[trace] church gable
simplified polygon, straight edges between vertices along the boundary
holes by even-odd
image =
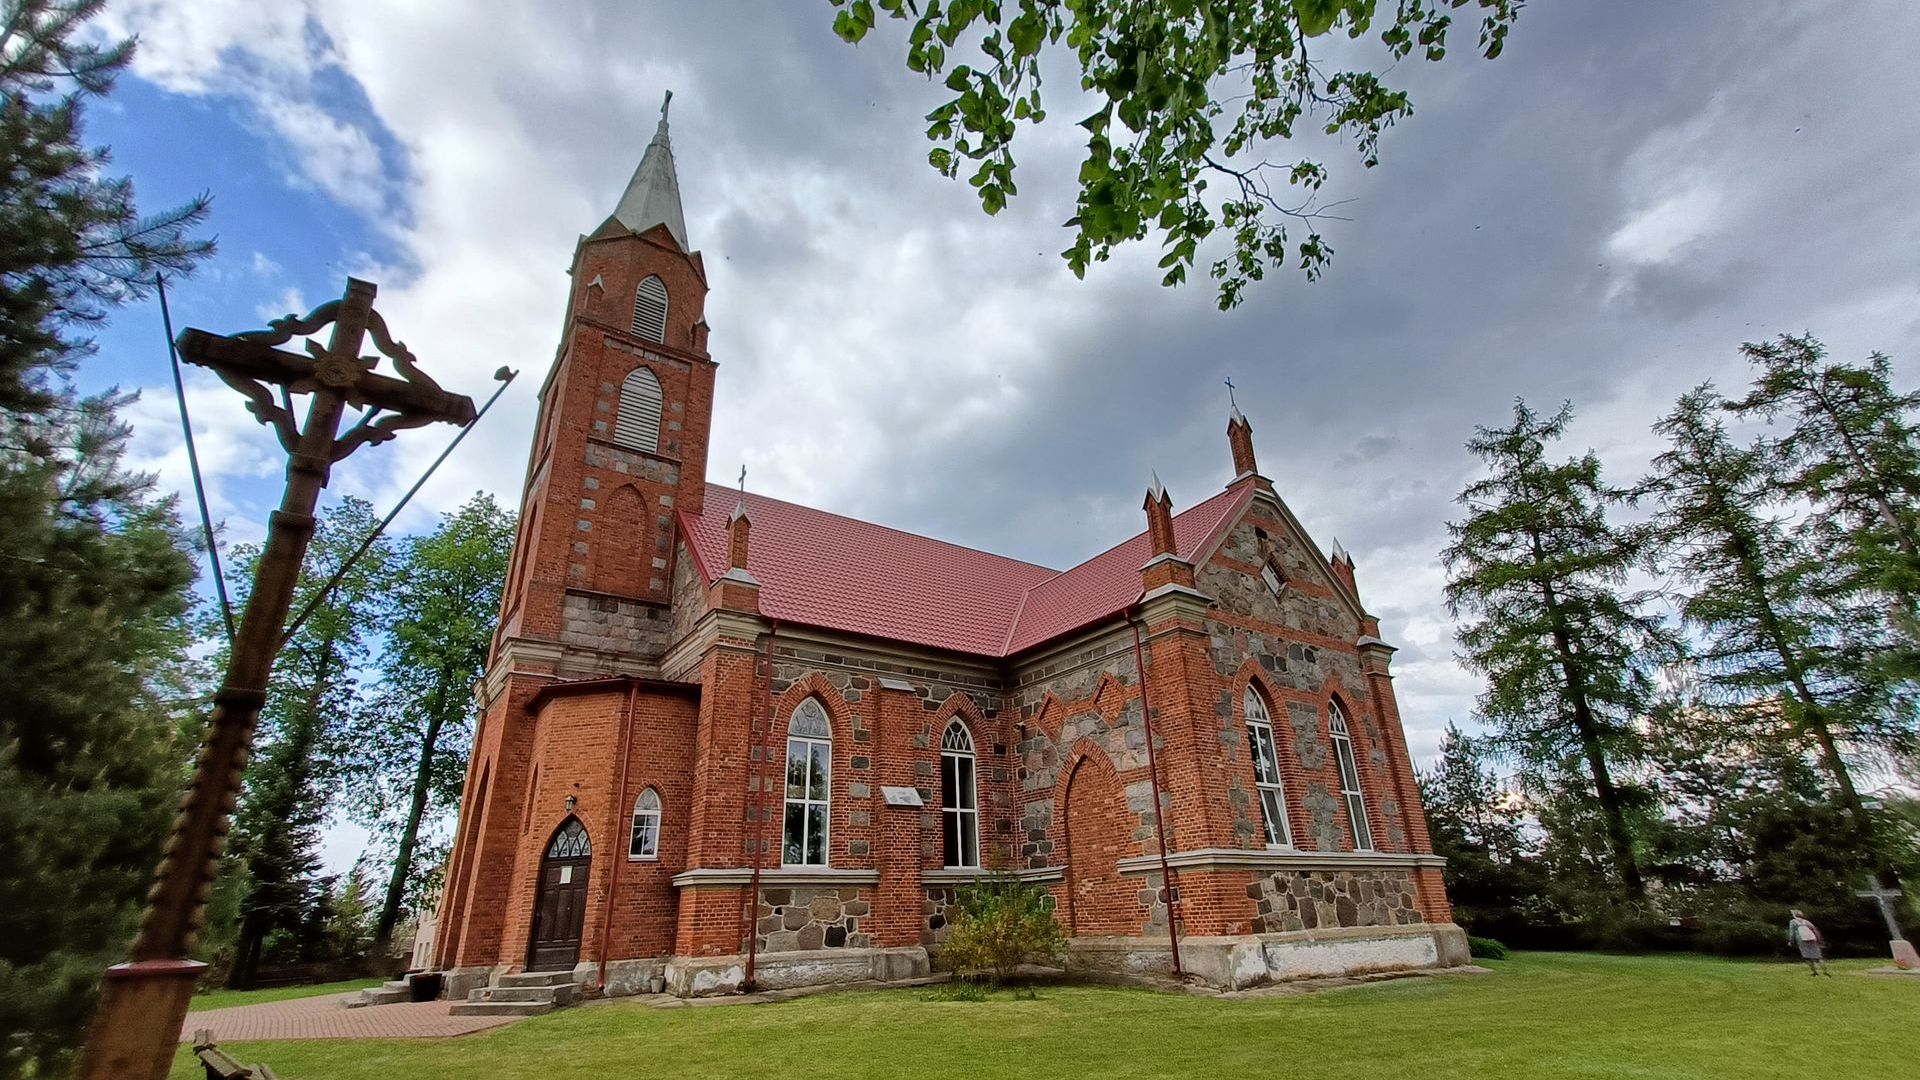
[[[1196,575],[1199,589],[1216,599],[1224,613],[1275,627],[1282,627],[1316,637],[1351,642],[1360,637],[1362,611],[1313,545],[1275,504],[1263,498],[1251,503]]]

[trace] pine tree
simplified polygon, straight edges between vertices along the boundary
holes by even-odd
[[[130,431],[115,415],[131,396],[112,393],[84,400],[63,396],[40,415],[0,414],[0,669],[8,677],[0,711],[0,945],[0,1077],[59,1074],[88,1021],[101,971],[123,955],[161,847],[191,752],[177,725],[178,660],[189,645],[188,611],[194,568],[170,498],[155,497],[151,477],[127,472],[123,463]]]
[[[345,745],[345,790],[356,817],[393,844],[391,868],[374,925],[375,956],[384,959],[397,921],[432,895],[436,879],[421,869],[438,854],[437,845],[423,841],[423,828],[453,809],[464,781],[472,715],[471,687],[483,675],[511,550],[515,517],[483,493],[443,519],[432,533],[408,538],[401,546],[390,576],[390,639],[379,661],[380,682],[371,705],[355,716]]]
[[[392,550],[377,541],[297,630],[276,660],[261,718],[261,747],[249,769],[232,833],[231,857],[245,868],[249,886],[239,905],[239,925],[229,986],[251,987],[265,957],[265,944],[276,929],[298,936],[316,923],[315,915],[326,896],[329,883],[320,876],[319,841],[342,756],[343,725],[356,708],[361,674],[386,617],[383,595]],[[377,524],[369,504],[349,496],[320,517],[291,609],[300,613]],[[259,550],[241,550],[241,579],[251,581]]]
[[[1641,533],[1610,524],[1606,512],[1622,502],[1624,493],[1603,483],[1599,461],[1592,452],[1557,463],[1547,460],[1547,445],[1563,436],[1572,416],[1570,405],[1543,419],[1520,401],[1507,428],[1480,428],[1467,447],[1489,465],[1489,475],[1468,485],[1458,499],[1468,515],[1449,526],[1454,542],[1442,553],[1450,576],[1446,594],[1451,613],[1474,616],[1459,632],[1463,663],[1489,680],[1477,708],[1503,748],[1534,769],[1553,774],[1554,784],[1577,776],[1598,807],[1612,876],[1630,897],[1645,893],[1629,819],[1636,796],[1618,776],[1619,765],[1638,761],[1642,742],[1635,726],[1653,698],[1652,671],[1675,650],[1673,638],[1647,609],[1648,597],[1627,587],[1646,550]]]
[[[1723,400],[1707,385],[1685,395],[1654,430],[1669,441],[1640,490],[1655,501],[1663,563],[1687,586],[1680,613],[1699,638],[1697,661],[1707,701],[1754,723],[1781,722],[1796,744],[1811,742],[1837,793],[1837,802],[1865,829],[1865,813],[1842,744],[1875,745],[1897,737],[1903,725],[1884,684],[1872,675],[1872,657],[1886,643],[1882,615],[1858,602],[1846,567],[1794,534],[1776,467],[1781,459],[1764,442],[1738,446],[1725,428]]]
[[[212,251],[213,243],[188,236],[209,211],[207,196],[147,218],[138,213],[131,180],[102,175],[110,160],[107,150],[82,145],[83,104],[106,94],[133,57],[134,43],[86,44],[83,24],[101,11],[104,0],[5,0],[0,3],[0,410],[41,412],[59,402],[55,378],[92,350],[91,341],[73,334],[102,321],[110,309],[149,290],[158,271],[184,272]]]

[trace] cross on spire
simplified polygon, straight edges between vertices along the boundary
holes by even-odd
[[[1237,411],[1237,403],[1234,392],[1236,388],[1230,376],[1224,380],[1224,384],[1229,391],[1230,402],[1230,406]]]

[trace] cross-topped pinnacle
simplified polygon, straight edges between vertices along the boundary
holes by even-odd
[[[1229,391],[1230,405],[1237,413],[1237,403],[1234,392],[1236,388],[1230,376],[1224,380],[1224,384]]]

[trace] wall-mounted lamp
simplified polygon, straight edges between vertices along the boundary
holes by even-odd
[[[569,813],[574,811],[578,802],[577,796],[570,794],[565,797],[565,807]]]

